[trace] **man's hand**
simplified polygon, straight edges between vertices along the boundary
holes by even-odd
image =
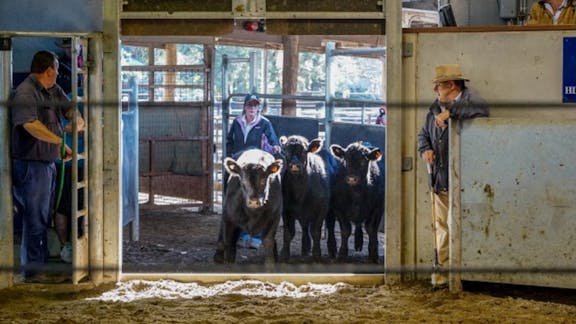
[[[435,158],[435,155],[433,150],[427,150],[423,152],[421,156],[425,163],[426,162],[428,164],[432,164]]]
[[[435,123],[436,127],[443,128],[447,126],[447,121],[450,115],[450,113],[448,110],[444,110],[444,111],[435,116]]]
[[[77,131],[80,132],[84,131],[85,123],[79,112],[77,115],[76,121],[77,127]],[[66,126],[64,130],[65,132],[70,133],[72,132],[72,124],[70,121]]]
[[[65,144],[65,150],[64,155],[65,156],[61,157],[64,162],[66,162],[72,159],[72,150],[69,146]]]

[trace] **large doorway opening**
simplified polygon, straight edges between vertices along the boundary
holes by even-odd
[[[223,178],[222,160],[225,155],[223,141],[233,119],[242,112],[244,95],[255,92],[262,99],[263,113],[273,124],[278,136],[303,135],[309,139],[323,138],[327,153],[331,144],[347,145],[356,141],[369,142],[385,151],[385,125],[379,124],[385,115],[385,61],[384,36],[297,36],[301,45],[296,53],[295,66],[285,66],[287,52],[280,38],[265,42],[247,42],[236,37],[219,37],[218,41],[195,38],[161,39],[124,37],[122,51],[122,79],[138,78],[140,186],[139,233],[137,240],[125,227],[123,239],[123,272],[152,273],[180,272],[205,273],[251,273],[264,271],[264,253],[262,249],[238,248],[236,262],[231,265],[218,265],[213,262],[221,219]],[[322,255],[320,262],[313,262],[309,256],[301,256],[301,230],[297,223],[297,234],[291,242],[292,259],[277,266],[277,272],[297,273],[383,273],[384,243],[383,223],[378,234],[378,263],[367,262],[368,237],[364,231],[364,245],[355,252],[353,238],[349,240],[350,254],[345,262],[337,262],[327,256],[325,231],[321,241]],[[296,86],[292,95],[283,95],[283,71],[291,68],[295,74]],[[174,182],[173,177],[195,177],[210,176],[199,184]],[[210,73],[202,73],[194,80],[193,69],[200,65],[207,66],[210,61]],[[283,222],[277,229],[276,240],[279,251],[283,244]],[[164,183],[150,179],[161,175],[167,178]],[[195,142],[207,149],[188,149]],[[336,236],[340,247],[340,231],[336,224]],[[290,116],[286,114],[288,104],[294,107]],[[187,192],[205,192],[195,197]],[[194,170],[194,164],[207,167]]]

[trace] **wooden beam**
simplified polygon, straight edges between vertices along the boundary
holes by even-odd
[[[283,39],[284,46],[283,65],[282,94],[285,96],[292,96],[296,95],[297,89],[297,80],[299,65],[299,57],[298,46],[299,36],[284,36]],[[282,115],[289,116],[296,116],[296,100],[292,99],[282,99]]]

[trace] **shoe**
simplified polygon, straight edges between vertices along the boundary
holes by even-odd
[[[448,277],[443,273],[433,273],[432,276],[431,281],[432,287],[432,291],[444,290],[448,288],[449,287],[448,282]]]
[[[65,276],[60,274],[53,274],[39,273],[32,276],[23,278],[22,282],[29,283],[51,284],[56,284],[66,282],[69,278]]]
[[[259,249],[262,245],[262,241],[261,239],[252,237],[250,241],[249,248],[252,249]]]
[[[68,263],[72,263],[72,247],[70,242],[66,242],[62,248],[60,252],[60,257],[63,262]]]
[[[251,237],[248,233],[241,235],[237,242],[237,246],[243,248],[247,248],[250,246],[251,238]]]
[[[431,289],[433,292],[443,290],[447,290],[449,287],[448,283],[444,283],[442,284],[438,284],[434,285],[434,283],[431,288]]]

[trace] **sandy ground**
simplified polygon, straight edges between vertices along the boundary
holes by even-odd
[[[77,291],[68,285],[51,286],[29,285],[25,289],[18,287],[3,291],[0,300],[0,322],[5,323],[219,323],[415,323],[427,322],[470,323],[576,323],[576,307],[573,296],[571,305],[567,294],[560,300],[542,301],[512,295],[495,296],[485,292],[466,292],[456,295],[445,291],[431,292],[426,285],[416,283],[410,285],[373,287],[365,288],[347,286],[332,294],[301,298],[244,296],[238,293],[208,297],[183,298],[173,299],[151,298],[128,302],[119,302],[88,300],[87,298],[100,296],[103,291],[113,289],[113,286],[101,287],[96,290]]]
[[[343,284],[332,287],[334,291],[326,294],[314,294],[314,288],[308,286],[294,287],[283,290],[271,284],[250,282],[230,283],[236,288],[223,292],[219,286],[206,286],[166,282],[161,290],[153,283],[146,282],[133,284],[129,294],[141,294],[140,299],[124,302],[107,300],[102,296],[127,296],[126,286],[108,285],[94,288],[87,284],[76,286],[69,284],[48,285],[20,284],[0,292],[0,323],[247,323],[414,323],[418,322],[512,323],[576,323],[576,292],[567,290],[475,283],[464,283],[465,292],[454,294],[447,291],[431,291],[426,281],[401,285],[370,287],[355,287]],[[222,270],[211,262],[216,240],[219,216],[199,214],[180,209],[167,211],[142,211],[140,242],[123,241],[124,270],[147,272],[157,270],[189,272]],[[334,271],[343,270],[373,272],[381,271],[381,265],[370,265],[363,262],[366,255],[365,250],[351,254],[348,264],[336,264],[326,259],[303,270]],[[239,249],[238,266],[226,268],[232,271],[259,271],[263,261],[262,250]],[[302,265],[310,264],[309,259],[297,256],[283,270],[302,271]],[[299,298],[291,297],[295,291],[303,292],[304,296]],[[297,239],[292,250],[299,254]],[[205,294],[206,289],[215,293]],[[167,295],[171,298],[160,298]]]

